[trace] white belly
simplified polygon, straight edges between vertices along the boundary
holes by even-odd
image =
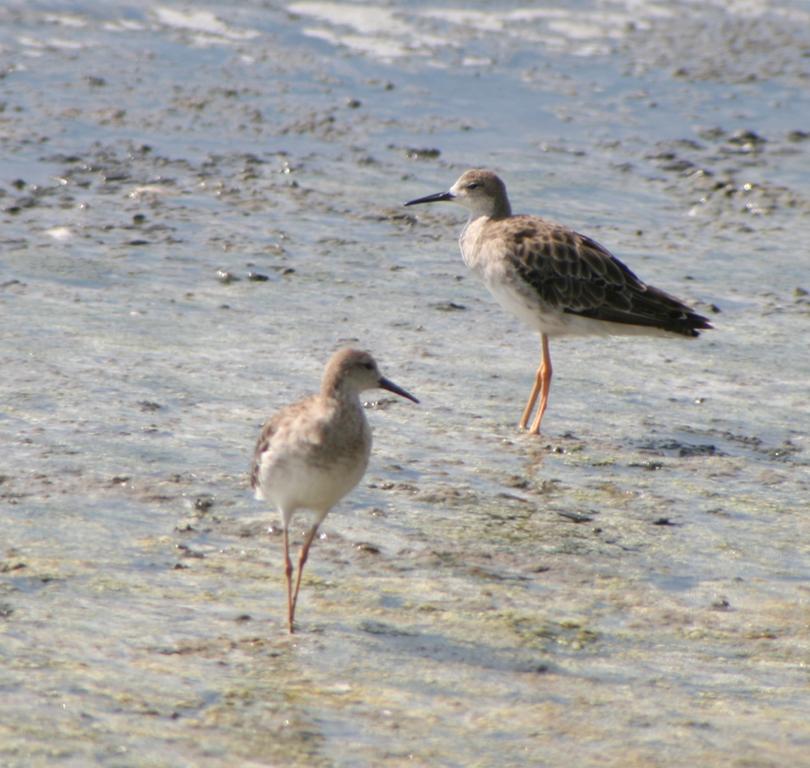
[[[328,467],[315,467],[302,461],[294,460],[281,462],[267,462],[262,466],[256,496],[269,501],[281,510],[291,514],[296,509],[307,509],[315,511],[323,515],[358,484],[364,473],[367,465],[367,460],[350,463],[332,464]]]

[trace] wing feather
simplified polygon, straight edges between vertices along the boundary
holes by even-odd
[[[506,256],[520,276],[537,293],[544,303],[563,312],[608,322],[657,328],[689,336],[697,336],[699,330],[711,327],[707,319],[696,313],[678,299],[641,281],[629,268],[593,239],[562,226],[537,217],[519,216],[511,218],[515,228],[508,234],[513,245]]]

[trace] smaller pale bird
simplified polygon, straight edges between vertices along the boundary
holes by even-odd
[[[364,390],[382,388],[415,402],[416,398],[383,376],[370,353],[354,349],[341,349],[332,356],[324,371],[320,392],[285,407],[264,424],[256,444],[251,475],[251,484],[257,499],[271,501],[282,516],[289,631],[294,633],[294,615],[303,569],[311,546],[319,526],[331,508],[359,483],[368,465],[372,441],[371,433],[359,395]],[[294,592],[292,586],[293,568],[289,553],[289,527],[294,513],[301,508],[315,512],[314,522],[305,537],[298,559],[298,570]]]
[[[540,402],[529,431],[539,435],[541,422],[547,406],[552,373],[548,338],[569,335],[663,335],[673,333],[696,338],[700,330],[711,328],[708,319],[694,312],[678,299],[639,280],[632,271],[595,241],[560,224],[536,216],[512,214],[504,183],[494,172],[474,168],[465,172],[448,191],[412,200],[404,205],[449,201],[459,203],[469,211],[469,218],[458,240],[464,262],[484,283],[501,306],[541,334],[541,357],[534,384],[519,423],[519,428],[526,429],[539,394]]]

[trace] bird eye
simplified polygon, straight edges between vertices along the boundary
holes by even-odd
[[[368,370],[372,370],[375,368],[374,367],[373,363],[369,362],[367,362],[363,364],[363,367]]]
[[[478,182],[471,182],[466,185],[466,189],[471,190],[479,188],[482,185]]]

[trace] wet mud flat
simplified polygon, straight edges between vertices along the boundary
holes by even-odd
[[[576,8],[549,15],[390,4],[358,11],[334,3],[181,6],[10,3],[0,13],[2,178],[0,182],[3,461],[0,465],[0,762],[4,765],[663,765],[800,766],[808,749],[808,547],[807,262],[797,250],[808,234],[806,44],[800,6],[787,5],[757,17],[709,5],[669,17],[663,8]],[[696,304],[717,326],[698,341],[585,339],[554,344],[555,383],[543,437],[534,440],[514,429],[534,371],[538,344],[467,275],[455,248],[462,215],[450,207],[412,213],[400,201],[446,188],[467,165],[492,165],[507,179],[514,208],[554,216],[598,238],[647,280]],[[273,409],[316,387],[324,359],[346,341],[373,349],[384,370],[423,401],[418,410],[385,398],[368,404],[376,445],[365,480],[328,518],[309,565],[299,608],[300,634],[285,634],[281,546],[275,513],[249,498],[246,470],[259,424]]]

